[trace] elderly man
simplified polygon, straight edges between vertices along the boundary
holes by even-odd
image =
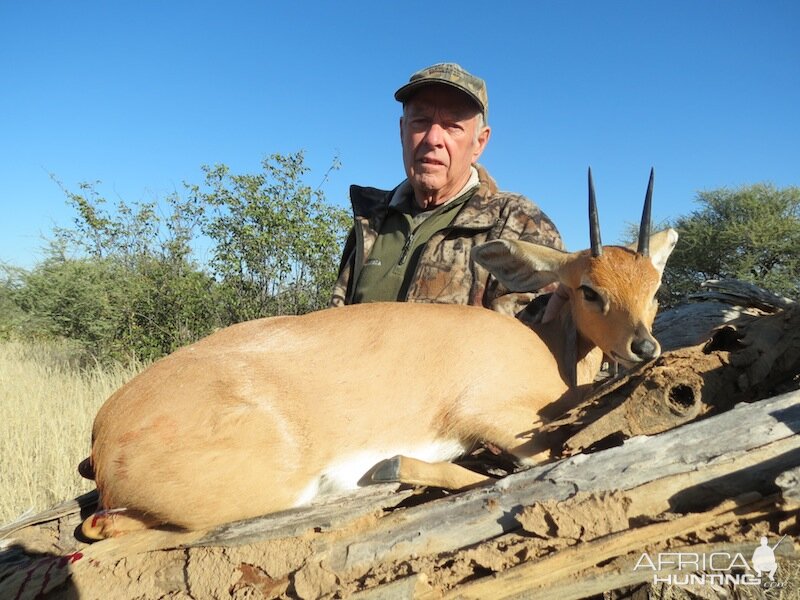
[[[475,245],[498,238],[522,239],[558,248],[562,247],[561,238],[552,222],[531,201],[520,195],[499,191],[493,179],[477,162],[489,140],[491,131],[487,123],[488,98],[485,83],[453,63],[432,65],[416,73],[394,95],[404,105],[400,126],[403,158],[407,179],[392,191],[352,186],[350,192],[356,222],[346,243],[331,305],[381,301],[403,301],[481,305],[514,316],[527,306],[535,295],[512,293],[502,287],[486,270],[470,261],[470,252]]]

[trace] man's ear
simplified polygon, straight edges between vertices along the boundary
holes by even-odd
[[[491,128],[488,126],[484,126],[478,135],[475,147],[472,156],[472,165],[476,164],[487,145],[491,134]]]
[[[555,281],[559,281],[562,267],[572,258],[572,254],[537,244],[516,240],[495,240],[476,246],[472,251],[472,259],[496,277],[500,283],[513,292],[528,292],[537,290]]]
[[[677,242],[678,238],[678,234],[676,230],[670,228],[651,235],[649,244],[650,246],[650,258],[659,275],[662,275],[667,261]],[[637,250],[637,243],[627,246],[632,250]]]

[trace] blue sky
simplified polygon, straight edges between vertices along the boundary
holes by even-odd
[[[69,225],[73,216],[51,174],[75,191],[79,182],[101,180],[100,191],[110,199],[155,200],[182,189],[182,182],[202,182],[201,164],[227,163],[234,172],[255,173],[266,155],[305,149],[313,185],[319,182],[335,154],[343,164],[323,188],[329,200],[346,206],[349,183],[391,188],[403,179],[398,127],[400,109],[392,94],[417,69],[436,62],[454,61],[487,80],[493,135],[482,160],[503,189],[521,192],[537,202],[559,227],[570,250],[587,246],[586,167],[593,166],[605,243],[617,242],[626,223],[638,220],[650,166],[656,167],[654,221],[694,211],[696,191],[766,181],[781,187],[800,184],[800,3],[795,1],[677,0],[494,2],[407,2],[119,1],[4,0],[0,5],[0,260],[28,268],[42,257],[40,250],[53,225]]]

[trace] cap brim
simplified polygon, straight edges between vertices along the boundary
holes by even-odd
[[[414,81],[403,86],[396,91],[394,96],[397,101],[404,103],[420,88],[434,84],[442,84],[460,91],[469,97],[484,114],[486,112],[486,108],[477,96],[466,88],[456,84],[449,80],[436,78],[425,78],[424,80]]]

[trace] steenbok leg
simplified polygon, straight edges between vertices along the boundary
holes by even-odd
[[[494,480],[495,479],[474,472],[461,466],[448,462],[431,463],[404,456],[396,456],[378,463],[371,474],[371,480],[378,483],[389,482],[397,482],[414,485],[438,487],[458,491],[465,490]]]

